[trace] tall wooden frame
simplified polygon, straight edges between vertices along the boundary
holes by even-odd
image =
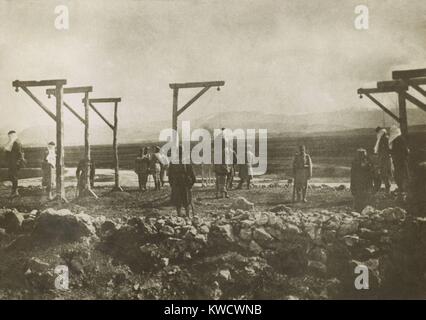
[[[121,98],[99,98],[95,99],[83,99],[83,103],[87,103],[103,121],[112,129],[113,133],[113,161],[115,177],[115,185],[113,189],[115,191],[122,191],[120,184],[119,169],[118,146],[117,138],[118,128],[118,103],[121,102]],[[109,122],[95,106],[95,105],[101,103],[114,103],[114,123],[112,124]]]
[[[224,86],[225,82],[223,81],[213,81],[209,82],[201,82],[179,83],[172,83],[168,85],[173,91],[173,97],[172,120],[172,127],[176,132],[178,128],[178,117],[187,109],[197,100],[212,87],[216,87],[219,91],[221,86]],[[195,96],[188,101],[185,105],[178,109],[178,100],[179,90],[186,88],[202,88]]]
[[[12,85],[17,93],[20,88],[44,111],[56,122],[56,195],[56,199],[60,201],[67,201],[65,193],[64,178],[64,137],[63,104],[63,87],[68,81],[64,79],[58,79],[54,80],[28,81],[21,81],[17,80],[13,81]],[[52,113],[28,88],[31,87],[41,87],[43,86],[53,86],[56,93],[55,95],[56,101],[56,114]]]
[[[425,97],[426,97],[426,91],[421,86],[426,84],[426,69],[414,69],[412,70],[401,70],[392,72],[392,76],[393,80],[389,81],[379,81],[376,88],[371,88],[367,89],[361,88],[357,91],[361,99],[363,95],[365,95],[385,112],[395,120],[399,122],[402,134],[406,137],[408,136],[408,124],[406,102],[407,100],[426,112],[426,104],[421,101],[409,93],[408,92],[409,88],[411,87]],[[399,115],[397,116],[371,95],[377,93],[390,93],[392,92],[398,94],[398,103]]]
[[[89,104],[88,105],[89,97],[89,93],[93,91],[93,86],[84,86],[82,87],[68,87],[63,89],[63,94],[84,94],[83,102],[85,114],[83,119],[66,101],[63,101],[64,106],[78,119],[82,122],[85,128],[84,135],[84,141],[85,151],[84,155],[86,162],[85,161],[86,178],[84,182],[83,188],[83,192],[79,194],[79,196],[88,195],[98,198],[97,196],[91,188],[90,179],[90,175],[91,157],[89,137],[90,133],[90,129]],[[56,96],[56,89],[47,89],[46,93],[50,99],[50,95]]]

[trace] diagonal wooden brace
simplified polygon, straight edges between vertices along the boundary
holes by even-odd
[[[64,101],[63,102],[64,106],[75,116],[85,125],[86,123],[85,119],[82,118],[69,104]]]
[[[372,101],[377,105],[386,113],[395,120],[399,122],[400,122],[400,118],[397,116],[376,99],[369,93],[364,93],[366,92],[362,93],[365,95]]]
[[[113,130],[114,130],[114,126],[103,116],[91,102],[89,102],[90,107],[94,110],[103,121]]]
[[[54,113],[49,110],[36,96],[27,88],[28,87],[22,86],[22,90],[38,105],[55,121],[57,119]]]
[[[198,99],[206,92],[212,87],[209,86],[204,88],[199,92],[191,99],[181,108],[177,111],[177,115],[179,116],[181,114],[188,108]]]
[[[406,99],[421,109],[426,112],[426,104],[425,104],[421,101],[415,97],[410,94],[406,92],[405,91],[404,95]]]
[[[422,88],[419,86],[421,85],[413,84],[410,86],[412,87],[418,92],[424,96],[426,97],[426,91]]]

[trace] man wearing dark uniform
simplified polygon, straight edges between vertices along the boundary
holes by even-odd
[[[310,180],[312,176],[312,164],[311,157],[306,152],[305,146],[299,146],[299,153],[296,154],[293,163],[294,188],[293,199],[293,203],[295,200],[295,196],[297,193],[297,201],[303,200],[303,202],[307,202],[306,198],[307,194],[308,180]]]
[[[373,187],[373,169],[372,165],[367,156],[367,153],[365,149],[358,149],[356,156],[352,163],[351,172],[350,190],[354,198],[354,208],[356,212],[361,212],[368,204],[370,200]]]
[[[184,207],[186,215],[189,217],[190,213],[190,207],[192,207],[192,188],[196,180],[192,165],[183,163],[182,151],[182,147],[179,147],[179,163],[177,164],[171,163],[169,167],[168,175],[171,188],[171,202],[175,207],[179,216],[181,215],[181,208]]]

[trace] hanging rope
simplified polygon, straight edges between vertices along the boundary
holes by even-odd
[[[386,99],[391,107],[389,109],[396,114],[398,114],[398,107],[395,97],[393,100],[389,94],[386,94]],[[384,111],[383,112],[383,127],[386,127],[386,115]]]

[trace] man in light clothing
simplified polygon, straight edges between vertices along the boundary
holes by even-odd
[[[55,143],[53,142],[49,142],[47,146],[47,148],[44,160],[42,164],[42,174],[43,172],[42,181],[42,187],[44,187],[46,191],[48,198],[51,199],[53,198],[52,191],[54,180],[55,173],[54,172],[56,164],[56,150]]]

